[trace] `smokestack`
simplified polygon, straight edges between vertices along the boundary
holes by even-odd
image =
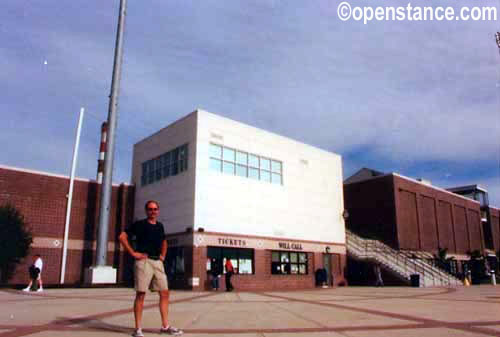
[[[104,167],[105,156],[106,152],[107,136],[107,122],[103,122],[101,128],[101,138],[99,154],[98,161],[97,177],[96,180],[98,184],[101,184],[103,179]]]

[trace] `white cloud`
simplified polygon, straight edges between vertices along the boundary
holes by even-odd
[[[497,80],[499,59],[492,33],[496,27],[494,22],[447,23],[443,22],[374,22],[367,26],[354,22],[344,23],[336,20],[336,4],[331,2],[271,1],[221,3],[216,1],[189,3],[153,1],[147,6],[139,2],[129,2],[126,28],[123,73],[120,98],[116,169],[117,177],[128,180],[131,157],[131,145],[198,107],[323,148],[346,154],[364,149],[382,165],[402,161],[425,164],[431,161],[453,161],[458,165],[474,167],[491,163],[499,154],[499,125]],[[35,138],[40,148],[55,148],[73,143],[74,117],[67,116],[84,105],[89,113],[86,139],[82,139],[82,147],[87,149],[86,160],[79,170],[80,174],[94,176],[101,118],[107,115],[117,14],[117,5],[75,1],[67,4],[51,1],[31,7],[10,1],[8,6],[26,13],[21,22],[12,10],[1,13],[12,27],[0,51],[0,86],[6,94],[1,107],[3,114],[12,111],[25,117],[11,120],[24,124],[30,135],[9,132],[9,122],[0,126],[0,131],[29,148]],[[38,161],[36,169],[60,170],[65,164],[47,157]],[[3,152],[0,157],[1,162],[25,162],[28,168],[33,162],[23,160],[23,154]],[[402,5],[403,1],[389,1],[387,5]],[[460,1],[452,4],[456,7],[471,1]],[[480,5],[498,5],[491,0]]]

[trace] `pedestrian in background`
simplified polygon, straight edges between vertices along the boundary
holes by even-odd
[[[218,260],[216,259],[212,259],[211,262],[211,271],[210,269],[212,280],[211,278],[212,289],[216,291],[219,289],[220,285],[219,278],[220,280],[221,272],[221,266]]]
[[[43,284],[41,276],[41,274],[43,267],[43,261],[40,256],[41,255],[37,254],[33,256],[33,262],[29,269],[30,281],[27,287],[23,289],[23,291],[28,292],[30,291],[34,283],[37,290],[35,291],[39,292],[43,292]]]
[[[228,257],[226,260],[225,266],[226,272],[225,277],[226,291],[230,291],[234,290],[233,286],[231,282],[231,278],[234,273],[234,268],[230,259]]]
[[[381,264],[377,262],[374,267],[374,271],[376,279],[375,286],[377,287],[381,286],[382,288],[384,285],[382,278],[381,271]]]

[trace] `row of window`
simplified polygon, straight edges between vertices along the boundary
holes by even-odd
[[[224,266],[227,259],[231,259],[235,274],[255,274],[254,250],[250,249],[215,247],[207,247],[207,271],[215,271],[219,274],[225,274]],[[308,256],[306,252],[272,251],[271,266],[271,273],[279,275],[304,275],[308,274]],[[184,251],[183,247],[168,247],[166,262],[166,272],[171,278],[175,275],[184,274],[185,269],[184,262]]]
[[[185,144],[176,148],[157,157],[142,163],[141,185],[144,186],[169,177],[174,176],[188,169],[188,144]]]
[[[215,144],[210,144],[210,169],[230,175],[235,175],[252,179],[259,180],[276,184],[283,184],[283,167],[282,163],[283,162],[261,156],[238,150]]]
[[[216,271],[218,275],[225,273],[224,266],[227,259],[230,259],[235,270],[235,274],[254,274],[254,250],[252,249],[213,247],[208,247],[207,252],[208,261],[207,266],[207,271]],[[302,252],[272,251],[271,268],[271,274],[289,275],[298,274],[304,275],[308,274],[308,257],[307,253]]]

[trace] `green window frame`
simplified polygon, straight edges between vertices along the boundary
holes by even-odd
[[[157,157],[146,161],[141,164],[142,171],[141,174],[141,185],[144,186],[151,184],[166,178],[177,175],[188,170],[188,144],[186,143]]]
[[[271,274],[276,275],[308,275],[308,253],[304,252],[290,251],[271,251]]]

